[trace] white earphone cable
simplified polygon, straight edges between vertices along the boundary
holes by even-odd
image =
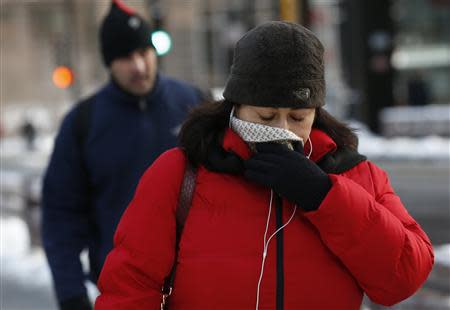
[[[266,239],[268,231],[268,228],[270,220],[272,206],[273,196],[273,190],[271,190],[270,201],[269,206],[269,210],[267,218],[265,230],[264,234],[263,251],[263,256],[262,261],[261,270],[258,282],[257,289],[256,308],[256,310],[258,310],[259,305],[260,287],[263,275],[266,256]]]
[[[287,226],[291,221],[296,213],[297,205],[294,205],[294,209],[292,214],[288,221],[274,232],[266,241],[270,219],[272,206],[273,196],[273,190],[271,190],[270,202],[269,207],[269,211],[266,223],[266,226],[264,236],[264,240],[263,255],[260,275],[259,278],[257,287],[256,308],[256,310],[260,309],[259,308],[260,294],[260,288],[263,276],[264,271],[265,261],[267,254],[268,247],[271,240],[276,234]]]
[[[309,136],[307,140],[308,142],[309,140],[310,146],[310,151],[308,155],[306,157],[309,159],[313,151],[313,147],[312,142]]]

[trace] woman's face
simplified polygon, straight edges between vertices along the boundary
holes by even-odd
[[[287,129],[299,136],[306,142],[310,134],[314,120],[315,114],[315,108],[283,108],[263,107],[253,106],[241,104],[236,106],[235,111],[236,117],[242,120],[250,122],[257,123],[269,126]]]

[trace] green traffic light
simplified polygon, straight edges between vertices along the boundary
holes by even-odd
[[[154,32],[153,32],[151,36],[151,39],[152,43],[155,47],[158,56],[162,56],[168,53],[171,49],[172,45],[172,41],[170,36],[169,33],[163,30],[158,30]]]

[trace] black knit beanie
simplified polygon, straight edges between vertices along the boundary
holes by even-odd
[[[127,6],[121,0],[113,0],[109,13],[105,17],[100,29],[100,43],[104,64],[109,67],[111,63],[114,59],[126,56],[136,49],[148,47],[154,47],[151,41],[151,34],[152,30],[150,25],[140,16]]]
[[[272,21],[259,25],[248,32],[235,44],[233,64],[223,94],[224,98],[232,102],[257,106],[311,108],[323,106],[325,94],[324,65],[323,57],[324,49],[321,43],[313,33],[304,27],[295,23],[279,21]]]

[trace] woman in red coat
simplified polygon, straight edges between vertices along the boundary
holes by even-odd
[[[173,149],[163,154],[147,171],[141,180],[133,200],[122,218],[115,235],[115,246],[106,261],[99,280],[100,295],[96,302],[96,309],[158,309],[162,299],[161,289],[172,268],[176,266],[173,290],[169,298],[169,309],[359,309],[365,293],[378,304],[392,305],[412,295],[426,279],[433,265],[433,252],[429,239],[406,210],[392,188],[385,172],[357,152],[357,138],[351,130],[323,110],[325,91],[322,44],[310,31],[296,24],[285,22],[268,22],[249,31],[236,45],[232,70],[224,91],[225,101],[205,104],[192,112],[181,132],[181,148]],[[188,215],[179,242],[176,237],[177,207],[186,167],[195,167],[195,185]]]

